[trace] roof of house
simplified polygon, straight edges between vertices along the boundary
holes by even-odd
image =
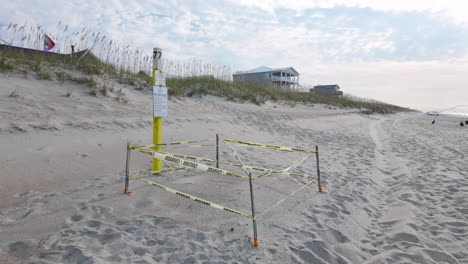
[[[79,61],[85,58],[88,59],[94,60],[102,63],[104,62],[100,59],[93,53],[89,49],[85,49],[77,52],[71,53],[71,55],[79,58],[78,61]]]
[[[277,72],[281,71],[289,73],[295,75],[299,75],[299,73],[292,67],[275,68],[265,67],[267,66],[262,66],[251,70],[234,73],[233,75],[249,74],[258,73],[273,72]]]

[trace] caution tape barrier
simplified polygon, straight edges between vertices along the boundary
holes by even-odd
[[[257,218],[258,217],[266,213],[280,204],[303,189],[315,181],[310,181],[298,189],[294,191],[276,203],[272,206],[268,208],[259,214],[258,214]]]
[[[187,167],[183,167],[179,168],[176,168],[168,169],[157,171],[140,172],[140,173],[131,174],[131,176],[136,176],[134,177],[138,176],[152,174],[157,174],[165,172],[174,171],[185,169],[187,169]]]
[[[223,141],[237,143],[243,145],[255,147],[260,147],[272,149],[282,151],[294,152],[301,153],[309,153],[313,154],[318,153],[315,151],[305,150],[296,148],[286,147],[277,146],[273,145],[263,144],[254,143],[242,141],[233,140],[229,139],[220,139]]]
[[[132,147],[135,151],[138,151],[146,154],[163,161],[166,161],[184,166],[201,170],[203,171],[212,172],[224,175],[234,176],[242,178],[246,178],[248,179],[249,177],[231,172],[221,169],[205,165],[205,164],[198,163],[186,160],[169,155],[161,153],[162,152],[153,151],[142,148]]]
[[[247,169],[251,169],[264,172],[271,173],[283,174],[284,175],[302,177],[315,179],[317,178],[316,176],[312,176],[294,173],[292,173],[282,170],[275,170],[256,167],[255,167],[248,165],[243,166]],[[214,163],[218,162],[215,160],[187,155],[185,155],[172,153],[160,151],[159,153],[161,153],[169,156],[174,157],[185,159],[189,159]],[[242,165],[237,163],[228,162],[222,161],[218,161],[220,163],[233,166],[242,167]],[[265,176],[266,176],[266,174],[262,174],[251,178],[254,180]],[[134,150],[138,151],[138,149],[143,149],[145,148],[134,147],[130,147]],[[147,151],[151,151],[153,150],[147,149],[145,150]],[[243,176],[243,178],[249,178],[244,176]],[[150,172],[153,173],[159,173],[157,172]],[[298,164],[296,167],[301,164]],[[310,156],[306,157],[307,158]]]
[[[253,246],[258,246],[257,228],[256,221],[257,217],[262,216],[308,186],[315,181],[308,182],[296,190],[292,192],[256,216],[254,206],[254,199],[252,181],[274,174],[282,174],[317,179],[319,192],[323,192],[320,182],[320,175],[318,146],[315,146],[315,151],[265,144],[261,144],[243,141],[228,139],[219,139],[218,134],[216,136],[216,145],[207,145],[203,144],[197,145],[189,145],[183,146],[183,144],[189,144],[193,143],[214,140],[198,140],[174,142],[162,144],[157,144],[138,146],[130,146],[127,142],[127,152],[124,194],[132,194],[129,190],[129,179],[131,178],[159,188],[163,190],[214,208],[221,210],[226,211],[252,219],[253,223],[254,239]],[[198,169],[203,171],[249,179],[252,213],[251,215],[229,208],[165,186],[136,176],[186,169],[190,168]],[[307,153],[307,156],[292,162],[282,167],[278,170],[265,169],[246,165],[236,150],[230,143],[236,143],[241,146],[266,148],[281,151],[301,153]],[[148,155],[154,158],[183,166],[184,167],[156,171],[142,172],[129,175],[129,163],[131,149]],[[163,146],[186,147],[188,148],[216,146],[216,160],[186,155],[175,154],[162,151]],[[287,172],[290,170],[297,167],[310,157],[316,154],[317,170],[317,177]],[[219,140],[225,143],[232,151],[239,164],[230,162],[219,161]],[[242,175],[218,168],[219,163],[227,164],[239,167],[249,176]],[[265,172],[253,178],[249,169]],[[188,160],[193,160],[213,163],[217,163],[215,167]]]
[[[316,179],[316,176],[311,176],[294,173],[292,173],[282,170],[276,170],[261,168],[245,165],[244,167],[247,169],[251,169],[264,172],[271,173],[283,174],[284,175],[302,177]],[[165,154],[169,156],[185,159],[191,159],[201,161],[211,162],[213,163],[218,162],[215,160],[187,155],[178,154],[160,151],[159,153]],[[242,165],[240,164],[222,161],[217,161],[220,163],[233,166],[242,167]],[[253,180],[264,176],[266,175],[262,174],[255,177],[252,177]],[[296,167],[301,164],[298,164]],[[147,150],[150,151],[152,150]],[[307,158],[310,156],[306,157]]]
[[[175,145],[186,144],[201,142],[213,141],[215,140],[210,139],[207,139],[203,140],[197,140],[187,141],[173,142],[161,144],[142,145],[140,146],[133,146],[129,147],[132,149],[137,148],[146,148],[150,147],[165,146]]]
[[[297,176],[309,178],[317,178],[314,176],[301,175],[299,174],[286,172],[289,170],[295,168],[301,164],[313,154],[311,154],[303,158],[298,160],[291,163],[290,163],[291,165],[287,168],[283,170],[279,171],[270,171],[271,173],[262,174],[255,177],[252,179],[256,180],[256,179],[264,177],[273,173],[277,173],[282,174],[293,176]]]
[[[255,220],[255,218],[250,215],[241,212],[212,202],[202,199],[186,193],[182,192],[176,190],[148,180],[143,179],[130,175],[128,177],[135,179],[140,181],[157,187],[168,192],[179,195],[180,196],[200,203],[214,208],[226,211],[233,213],[250,218],[251,219]]]
[[[212,144],[208,145],[175,145],[171,148],[190,148],[205,147],[212,147],[216,146],[215,144]]]

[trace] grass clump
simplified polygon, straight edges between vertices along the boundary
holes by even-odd
[[[91,88],[89,92],[89,94],[96,97],[97,95],[97,89],[95,88]]]
[[[0,60],[0,72],[7,72],[11,71],[15,69],[14,65],[13,65],[6,61],[5,57],[2,57]]]
[[[42,60],[36,60],[33,65],[32,68],[35,72],[40,72],[42,70],[41,61]]]
[[[89,81],[90,90],[89,93],[93,96],[97,96],[98,88],[98,84],[96,80],[92,78]]]
[[[70,80],[71,78],[71,76],[65,72],[64,71],[60,71],[55,73],[58,81],[62,84],[66,81],[64,80]]]
[[[128,103],[128,99],[127,99],[125,94],[122,92],[122,88],[120,88],[117,92],[116,100],[123,103]]]
[[[37,73],[38,79],[43,80],[51,80],[52,78],[51,73],[48,71],[40,71]]]
[[[108,90],[109,90],[106,84],[103,84],[103,87],[102,85],[100,90],[103,96],[107,96],[108,94]]]

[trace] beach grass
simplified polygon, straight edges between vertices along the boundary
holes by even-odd
[[[270,89],[254,84],[235,83],[216,79],[212,77],[205,76],[203,77],[171,78],[167,80],[167,85],[171,96],[179,97],[199,95],[212,95],[225,97],[229,100],[241,102],[252,102],[260,105],[264,103],[268,100],[275,101],[284,101],[293,106],[298,103],[305,104],[324,104],[340,108],[350,108],[361,109],[363,113],[390,113],[413,110],[406,108],[369,99],[365,99],[352,96],[319,95],[308,92],[287,91]]]

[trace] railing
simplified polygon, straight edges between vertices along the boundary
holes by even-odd
[[[285,81],[293,83],[297,83],[299,82],[295,80],[295,79],[291,77],[281,76],[272,76],[271,80],[274,81]]]

